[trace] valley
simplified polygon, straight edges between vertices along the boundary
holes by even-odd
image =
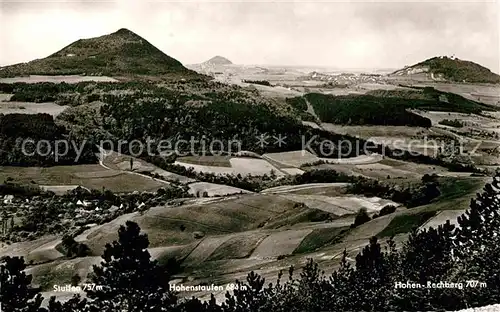
[[[226,287],[253,271],[275,284],[281,270],[305,266],[311,258],[329,275],[339,268],[342,260],[355,264],[358,254],[377,236],[382,243],[392,236],[399,249],[415,230],[435,228],[449,221],[454,225],[500,165],[500,88],[497,75],[456,73],[441,69],[439,80],[432,69],[439,60],[448,65],[449,58],[432,59],[428,72],[407,68],[396,71],[346,71],[315,68],[237,65],[220,56],[186,67],[127,29],[75,43],[46,58],[1,68],[0,90],[1,184],[0,216],[2,220],[0,256],[23,256],[29,273],[47,301],[51,295],[65,302],[73,296],[73,291],[53,291],[53,286],[88,280],[94,266],[99,264],[106,245],[117,239],[119,227],[129,220],[138,224],[149,240],[148,252],[161,266],[175,267],[171,282],[191,286],[212,284]],[[211,292],[181,292],[180,297],[210,300]],[[70,237],[83,251],[76,255],[68,252],[62,241]],[[23,143],[28,139],[37,150],[27,156]],[[218,303],[225,301],[225,291],[213,293]],[[37,142],[46,143],[40,152]]]

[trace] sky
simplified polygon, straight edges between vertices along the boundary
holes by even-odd
[[[121,28],[128,28],[144,38],[166,53],[184,64],[200,63],[216,55],[221,55],[238,64],[286,65],[321,66],[339,68],[398,68],[416,63],[435,56],[447,55],[476,62],[498,73],[500,69],[499,60],[500,1],[422,1],[417,2],[369,1],[270,1],[133,1],[129,0],[101,1],[82,0],[78,1],[0,0],[0,66],[46,57],[76,40],[111,33]]]

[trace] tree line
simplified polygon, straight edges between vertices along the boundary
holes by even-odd
[[[353,125],[382,125],[430,127],[432,124],[430,119],[423,117],[411,112],[407,111],[409,105],[405,104],[408,100],[395,98],[386,98],[367,95],[355,95],[335,96],[316,93],[310,93],[305,95],[306,99],[310,102],[321,121],[338,124]]]

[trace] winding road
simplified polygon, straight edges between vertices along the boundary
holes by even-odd
[[[161,179],[157,179],[147,175],[132,171],[126,170],[117,169],[113,169],[109,167],[104,164],[104,159],[107,155],[111,155],[105,150],[100,146],[96,146],[99,148],[99,156],[98,154],[99,160],[99,165],[103,167],[104,169],[109,170],[113,170],[118,171],[129,174],[133,174],[138,175],[142,177],[151,179],[155,181],[157,181],[170,186],[172,184],[169,182]]]

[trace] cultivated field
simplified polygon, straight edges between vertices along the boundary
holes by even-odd
[[[328,245],[336,243],[341,239],[342,235],[348,231],[349,227],[348,226],[344,227],[338,227],[332,228],[328,227],[322,228],[316,228],[311,232],[303,239],[298,247],[294,250],[294,254],[309,253],[318,249],[323,248]]]
[[[220,235],[218,236],[208,237],[202,240],[193,251],[189,254],[184,263],[187,265],[193,266],[200,265],[210,257],[218,248],[220,246],[233,237],[234,236],[228,235]]]
[[[325,130],[341,134],[345,134],[366,139],[374,137],[383,137],[406,138],[422,138],[430,133],[428,129],[419,127],[395,126],[353,126],[339,125],[328,123],[322,123],[321,125]]]
[[[284,175],[282,172],[265,160],[261,159],[249,158],[230,158],[231,166],[234,170],[234,172],[244,175],[252,174],[253,175],[261,175],[274,173],[275,175],[280,176]]]
[[[375,154],[369,155],[362,155],[354,157],[346,158],[322,158],[315,155],[307,151],[303,150],[301,151],[296,151],[277,153],[272,153],[264,154],[262,157],[270,162],[278,164],[284,167],[285,170],[289,170],[291,169],[286,167],[293,167],[298,168],[302,166],[315,163],[321,161],[331,164],[366,164],[377,163],[383,159],[382,155]]]
[[[231,174],[234,172],[233,168],[229,167],[217,166],[211,166],[195,164],[181,162],[176,160],[174,163],[176,165],[182,166],[186,168],[192,168],[196,172],[203,172],[217,174]]]
[[[430,86],[435,88],[441,91],[455,93],[472,100],[479,101],[486,104],[494,105],[498,105],[500,100],[500,88],[498,85],[486,84],[463,84],[441,83],[429,82],[431,83],[420,84],[414,86],[422,86],[420,87]]]
[[[210,156],[207,155],[203,156],[190,156],[178,157],[177,159],[179,162],[184,163],[196,165],[214,166],[227,167],[231,167],[230,159],[233,157],[229,156]]]
[[[420,230],[432,228],[437,229],[438,226],[444,224],[448,221],[450,221],[450,225],[451,224],[458,226],[458,222],[457,217],[460,216],[465,213],[466,209],[463,209],[459,210],[447,210],[438,212],[435,216],[430,219],[419,228]]]
[[[166,171],[140,159],[122,154],[114,151],[102,151],[101,154],[102,161],[102,165],[107,168],[111,171],[125,171],[143,174],[143,173],[158,174],[163,180],[168,181],[178,181],[182,183],[188,183],[196,181],[190,178]],[[132,168],[130,166],[130,160],[133,159]]]
[[[98,82],[115,82],[119,81],[111,77],[101,76],[92,76],[70,75],[56,75],[52,76],[36,75],[29,75],[31,76],[23,77],[0,78],[0,83],[20,83],[18,82],[27,83],[35,83],[46,82],[59,83],[63,82],[68,83],[74,83],[91,81]]]
[[[470,126],[482,127],[487,125],[494,126],[500,124],[500,120],[495,120],[491,118],[487,118],[474,114],[470,114],[451,112],[429,111],[416,111],[420,115],[424,117],[428,118],[432,121],[433,125],[438,125],[440,121],[446,119],[453,120],[457,119],[465,123],[465,125]]]
[[[276,258],[279,256],[292,254],[294,250],[298,247],[301,242],[312,230],[307,229],[305,230],[291,230],[278,232],[270,235],[260,243],[254,251],[251,256],[252,259],[271,259]]]
[[[97,252],[101,250],[105,242],[115,239],[118,228],[125,220],[130,219],[138,223],[144,231],[148,233],[152,247],[190,244],[197,241],[199,235],[203,236],[227,234],[257,229],[259,225],[264,225],[280,219],[285,215],[294,216],[299,216],[309,209],[301,207],[296,207],[292,201],[269,195],[257,195],[249,194],[236,196],[232,198],[215,200],[198,204],[196,202],[178,207],[155,207],[150,209],[142,215],[132,214],[120,218],[93,230],[87,237],[89,246]],[[180,230],[181,225],[185,226],[184,231]]]
[[[254,232],[246,234],[235,236],[227,240],[215,249],[211,255],[207,259],[207,261],[213,261],[229,259],[238,259],[247,258],[256,253],[253,251],[261,246],[262,246],[268,234],[260,232]]]
[[[58,105],[54,103],[41,103],[19,102],[0,102],[0,114],[35,114],[44,113],[49,114],[55,117],[65,110],[68,107],[64,106]]]
[[[316,162],[320,160],[320,158],[313,154],[308,151],[303,150],[299,151],[295,151],[279,153],[268,153],[261,156],[265,159],[268,159],[272,161],[280,164],[284,166],[293,167],[299,167],[305,164]]]
[[[356,213],[359,209],[366,208],[368,212],[377,212],[385,206],[389,205],[400,206],[397,203],[376,197],[369,198],[360,196],[337,196],[315,195],[282,194],[281,196],[289,200],[305,204],[309,207],[325,211],[339,216]]]
[[[300,175],[304,173],[304,171],[300,169],[296,168],[281,168],[280,171],[286,173],[284,174],[293,175]]]
[[[326,188],[331,189],[331,188],[338,189],[342,189],[348,185],[348,183],[309,183],[311,184],[290,185],[286,185],[275,187],[269,188],[261,191],[262,194],[270,194],[293,193],[297,193],[301,191],[309,190],[313,190],[315,193],[321,190]]]
[[[362,164],[375,164],[379,162],[384,158],[382,155],[376,154],[372,154],[370,155],[362,155],[354,157],[346,158],[320,158],[321,160],[331,164],[349,164],[353,165]]]
[[[193,161],[193,158],[189,158],[190,163],[183,162],[181,157],[181,161],[175,161],[174,164],[182,166],[186,168],[192,168],[197,172],[201,172],[217,174],[240,174],[244,176],[250,174],[259,176],[265,174],[270,175],[273,171],[276,176],[284,175],[284,173],[264,159],[238,157],[228,158],[220,158],[216,160],[211,157],[209,158],[198,158]],[[230,166],[222,166],[225,161],[229,161]],[[217,164],[215,165],[205,165],[207,164]]]
[[[3,181],[9,177],[18,182],[25,183],[32,183],[54,189],[59,191],[65,187],[72,188],[76,185],[82,186],[89,189],[96,189],[101,190],[104,188],[116,192],[148,191],[152,191],[165,186],[165,184],[147,177],[125,173],[117,170],[108,170],[99,165],[76,165],[74,166],[59,166],[42,168],[38,167],[0,167],[0,180]]]
[[[224,185],[205,182],[194,182],[189,184],[189,193],[196,196],[205,196],[204,194],[209,197],[218,196],[225,196],[235,194],[241,194],[252,193],[246,190],[230,186]]]
[[[79,185],[41,185],[40,187],[42,190],[54,192],[57,195],[63,195],[69,191],[76,189],[77,188],[82,186]]]
[[[11,102],[9,101],[13,94],[0,94],[0,114],[11,114],[15,113],[22,114],[31,114],[46,113],[51,115],[55,117],[65,110],[68,106],[59,105],[51,102],[43,103],[21,102]]]
[[[53,235],[51,235],[34,240],[15,244],[7,245],[2,244],[0,251],[1,256],[18,256],[27,255],[48,244],[52,244],[54,242],[59,241],[59,238]]]

